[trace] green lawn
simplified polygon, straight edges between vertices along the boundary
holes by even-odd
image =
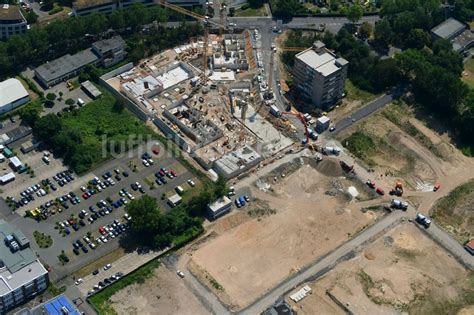
[[[262,6],[258,8],[252,8],[250,7],[243,9],[236,10],[235,15],[235,16],[242,17],[261,16],[267,16],[267,13],[264,6]]]
[[[474,88],[474,59],[472,58],[465,62],[464,65],[464,69],[467,73],[467,75],[462,77],[462,80],[472,88]]]
[[[371,101],[378,97],[379,95],[368,92],[360,89],[353,84],[350,80],[346,80],[345,89],[347,94],[346,99],[349,101],[354,101],[359,100],[364,103],[370,102]]]

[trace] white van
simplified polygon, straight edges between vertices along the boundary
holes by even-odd
[[[180,186],[176,186],[175,189],[178,194],[181,195],[184,193],[184,189]]]
[[[80,98],[77,99],[77,103],[80,107],[81,106],[85,105],[85,102]]]

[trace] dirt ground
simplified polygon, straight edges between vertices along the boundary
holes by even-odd
[[[412,131],[416,136],[411,136],[384,116],[383,112],[379,112],[360,123],[345,130],[338,135],[339,141],[345,139],[356,130],[361,130],[372,138],[377,145],[377,152],[367,160],[361,161],[373,169],[378,181],[381,181],[389,187],[394,186],[395,181],[402,181],[405,188],[405,196],[418,206],[420,211],[427,213],[437,199],[447,194],[450,190],[474,177],[474,172],[466,171],[474,169],[474,159],[464,156],[458,149],[453,146],[449,137],[446,133],[440,133],[429,128],[425,123],[414,117],[412,111],[397,108],[392,104],[398,111],[394,111],[397,115],[402,111],[405,115],[397,118],[404,123],[409,122],[413,127]],[[441,189],[435,193],[431,189],[435,183],[441,183]],[[393,110],[389,106],[388,111]]]
[[[305,164],[295,172],[265,186],[267,193],[253,186],[252,197],[264,202],[268,208],[275,210],[271,214],[250,219],[232,228],[224,234],[212,237],[195,248],[189,268],[200,280],[219,296],[222,301],[234,310],[240,309],[259,297],[285,278],[294,273],[344,242],[352,235],[373,222],[384,213],[369,211],[362,213],[358,208],[355,200],[350,201],[350,196],[346,192],[351,182],[339,177],[331,177],[324,175],[309,165]]]
[[[412,314],[455,314],[461,310],[466,314],[472,314],[466,295],[471,299],[474,292],[473,275],[463,267],[453,258],[411,223],[402,223],[370,245],[361,253],[351,260],[342,263],[319,280],[308,284],[314,292],[296,304],[291,301],[292,305],[296,307],[298,314],[342,314],[343,310],[330,298],[331,294],[335,300],[355,314],[398,314],[405,312]],[[320,309],[323,304],[325,309]]]
[[[135,284],[128,286],[115,294],[110,299],[111,307],[119,314],[129,315],[166,314],[177,314],[190,315],[209,314],[209,313],[191,291],[187,287],[182,280],[172,271],[168,269],[165,265],[162,265],[155,270],[154,276],[148,279],[143,284]]]

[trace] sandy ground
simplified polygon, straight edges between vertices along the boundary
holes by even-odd
[[[413,314],[439,314],[440,306],[451,303],[456,303],[460,308],[467,307],[462,311],[472,315],[468,307],[462,301],[462,290],[467,283],[466,278],[470,274],[459,263],[411,223],[402,223],[370,245],[361,253],[351,260],[340,264],[322,278],[309,284],[314,293],[296,304],[291,302],[297,309],[299,314],[336,314],[329,309],[330,305],[340,311],[343,311],[334,301],[330,299],[329,294],[355,314],[399,314],[404,311]],[[328,312],[320,310],[320,306],[323,302]]]
[[[154,276],[148,279],[143,284],[135,284],[128,286],[115,294],[110,299],[111,305],[118,314],[131,315],[136,314],[144,315],[151,314],[170,314],[191,315],[208,314],[210,313],[200,302],[177,275],[162,264],[160,267],[155,270]]]
[[[407,115],[410,123],[433,143],[441,156],[438,156],[387,119],[380,112],[339,134],[337,139],[344,139],[360,127],[367,133],[383,139],[384,143],[380,144],[380,152],[370,158],[376,164],[373,168],[377,179],[392,188],[396,181],[402,181],[406,190],[404,196],[415,202],[421,212],[427,213],[437,199],[447,194],[452,189],[474,177],[474,172],[468,170],[474,169],[474,159],[466,157],[456,148],[451,143],[449,137],[445,134],[441,134],[429,128],[422,122],[411,115]],[[441,183],[441,189],[436,193],[430,190],[426,191],[419,191],[420,185],[430,186],[436,183]]]
[[[273,185],[270,192],[264,192],[256,188],[252,190],[253,197],[266,201],[269,207],[276,210],[276,214],[249,220],[206,242],[192,254],[190,269],[228,305],[234,310],[244,307],[283,280],[345,241],[363,227],[373,223],[377,216],[383,213],[364,212],[353,210],[345,194],[330,196],[324,193],[339,185],[345,186],[342,180],[335,183],[336,178],[325,176],[309,165],[304,165],[295,172]]]

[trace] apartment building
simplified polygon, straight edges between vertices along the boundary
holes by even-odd
[[[344,96],[344,86],[347,75],[348,61],[335,55],[333,52],[326,48],[324,43],[317,41],[312,47],[297,54],[293,70],[294,79],[294,83],[300,97],[304,100],[313,104],[318,108],[326,110],[331,108]]]
[[[9,310],[21,304],[45,290],[47,288],[49,280],[47,271],[38,260],[34,252],[29,246],[29,241],[21,231],[15,229],[3,220],[0,220],[0,237],[4,240],[0,244],[0,314],[4,314]]]
[[[4,4],[0,4],[0,40],[7,39],[12,36],[17,34],[21,34],[26,32],[28,28],[27,22],[20,10],[19,6],[15,5]]]

